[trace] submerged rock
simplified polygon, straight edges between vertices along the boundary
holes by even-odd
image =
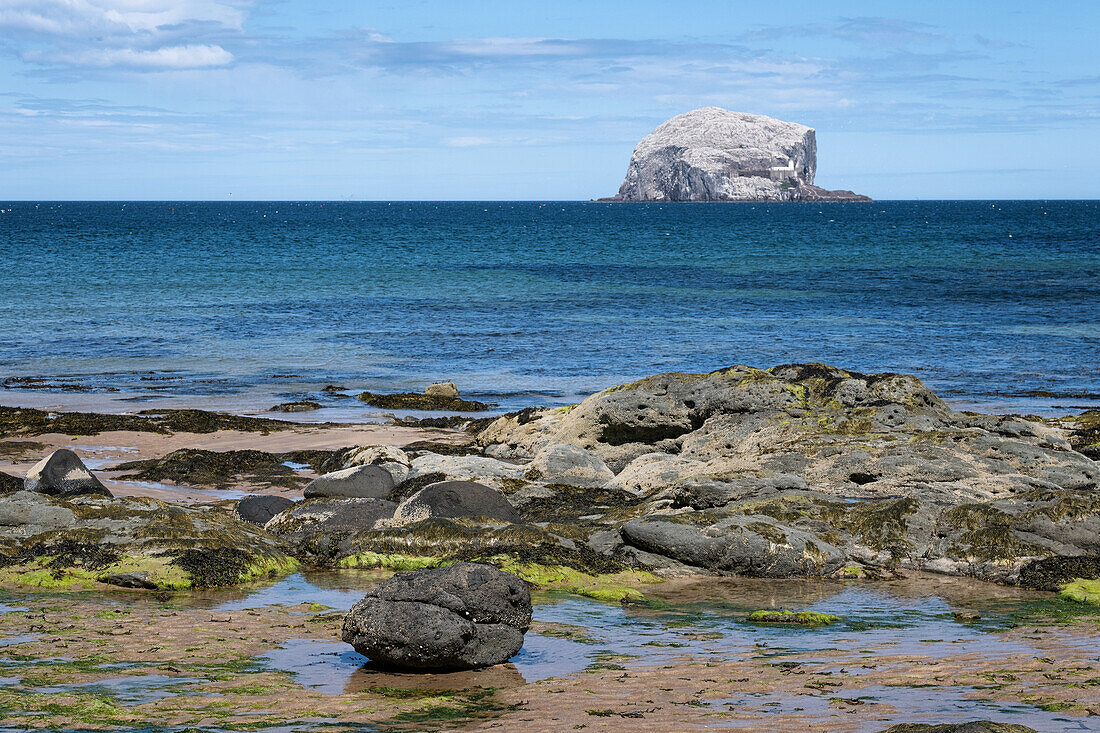
[[[111,493],[86,467],[80,459],[73,451],[66,449],[58,449],[35,465],[28,471],[24,481],[25,490],[66,498],[86,494],[90,494],[111,497]]]
[[[281,403],[269,409],[273,412],[292,413],[307,412],[323,409],[323,405],[313,400],[302,400],[293,402]]]
[[[503,663],[519,652],[532,618],[531,598],[526,583],[515,576],[483,564],[461,563],[444,568],[423,570],[395,575],[353,606],[345,618],[341,637],[359,652],[380,665],[419,670],[455,670],[480,668]]]
[[[900,724],[886,729],[880,733],[1039,733],[1034,729],[1023,725],[988,721],[971,721],[960,723],[934,724]]]
[[[394,479],[390,472],[378,465],[369,464],[350,467],[322,475],[306,486],[304,490],[304,498],[367,498],[384,499],[388,497],[395,487]]]
[[[394,514],[395,521],[406,523],[416,522],[433,517],[451,518],[470,517],[480,517],[515,523],[522,521],[519,515],[500,491],[484,485],[468,481],[446,481],[432,484],[415,493],[399,505]]]
[[[256,495],[243,498],[237,503],[236,510],[238,517],[244,521],[264,526],[271,518],[293,506],[296,502],[285,497],[266,495]]]
[[[807,126],[763,116],[734,112],[715,107],[707,107],[676,116],[662,124],[638,143],[619,191],[610,201],[821,201],[825,200],[870,201],[867,197],[847,191],[829,191],[814,185],[817,152],[815,131]]]

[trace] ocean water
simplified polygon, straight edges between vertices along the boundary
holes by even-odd
[[[561,404],[613,384],[662,371],[707,371],[739,363],[761,366],[817,360],[855,370],[913,372],[955,405],[1032,412],[1070,412],[1100,403],[1100,201],[860,203],[856,204],[605,204],[574,202],[301,202],[0,203],[0,377],[43,377],[49,400],[60,403],[88,394],[133,401],[227,399],[239,409],[262,409],[272,399],[319,395],[328,403],[342,398],[318,393],[325,384],[378,391],[420,389],[431,380],[454,379],[465,394],[511,409],[534,404]],[[23,404],[44,392],[9,382],[0,403]]]

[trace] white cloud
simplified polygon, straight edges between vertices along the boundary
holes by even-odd
[[[194,22],[211,23],[227,28],[240,29],[245,17],[242,3],[223,0],[0,0],[0,27],[53,35],[82,36],[91,33],[129,34],[155,32],[164,27]]]
[[[225,66],[233,61],[233,55],[218,45],[186,45],[182,46],[167,46],[151,50],[141,50],[126,48],[91,50],[70,54],[54,54],[31,52],[24,54],[24,60],[54,65],[59,64],[100,68],[119,67],[138,69],[187,69]]]
[[[235,56],[221,45],[208,42],[212,33],[220,39],[240,33],[250,0],[0,0],[0,37],[8,37],[19,50],[22,60],[40,65],[98,69],[113,68],[156,70],[218,67],[231,64]]]

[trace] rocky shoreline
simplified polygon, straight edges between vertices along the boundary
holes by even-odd
[[[552,578],[592,592],[630,597],[640,579],[695,574],[822,578],[889,578],[913,569],[1054,591],[1100,577],[1100,481],[1095,412],[1060,421],[954,412],[914,377],[894,374],[864,375],[814,363],[761,369],[739,366],[706,374],[663,374],[605,390],[570,408],[529,409],[474,424],[467,433],[447,432],[448,442],[419,441],[397,446],[287,452],[178,450],[163,457],[115,465],[119,478],[224,486],[246,477],[289,496],[304,489],[306,498],[260,526],[241,521],[226,504],[188,508],[149,498],[62,497],[24,491],[7,496],[0,548],[6,579],[52,578],[51,583],[104,581],[126,568],[143,568],[152,587],[208,584],[209,573],[189,577],[172,553],[229,553],[238,558],[240,583],[256,577],[259,569],[287,570],[297,566],[411,568],[474,560],[503,566],[536,583]],[[181,416],[60,416],[51,421],[75,429],[169,430]],[[186,426],[279,432],[280,421],[188,415]],[[36,435],[45,421],[34,411],[5,410],[6,436]],[[119,556],[107,563],[97,549],[105,545]],[[309,467],[306,476],[288,467]]]
[[[472,419],[379,426],[304,425],[191,411],[130,416],[0,410],[0,453],[13,465],[0,476],[0,618],[20,654],[3,662],[25,666],[0,693],[0,722],[87,727],[219,723],[225,704],[258,730],[320,717],[406,730],[494,727],[539,731],[547,720],[572,728],[623,729],[639,724],[704,728],[718,721],[772,722],[808,730],[885,730],[906,719],[905,689],[920,687],[932,666],[939,684],[999,701],[1022,700],[1040,713],[1038,729],[1060,710],[1071,720],[1100,713],[1093,695],[1095,614],[1100,598],[1100,413],[1057,419],[954,411],[911,375],[866,375],[814,363],[759,369],[737,366],[705,374],[662,374],[604,390],[575,405]],[[929,658],[921,649],[861,638],[862,630],[897,624],[880,611],[789,605],[803,586],[814,599],[861,587],[872,605],[877,593],[953,598],[966,585],[952,612],[924,614],[931,633],[981,641],[966,629],[1004,614],[997,595],[1012,599],[1016,621],[999,621],[985,651],[962,647]],[[265,649],[332,648],[341,638],[377,663],[356,669],[336,697],[317,694],[259,661]],[[734,603],[733,634],[824,634],[837,651],[824,655],[772,651],[761,641],[752,654],[705,630],[671,633],[700,612],[696,595],[722,609]],[[205,610],[203,597],[296,586],[312,574],[340,578],[367,591],[335,613],[308,587],[280,604],[228,615]],[[617,613],[632,652],[597,657],[531,685],[509,662],[528,633],[545,663],[598,640]],[[138,705],[80,691],[106,675],[119,684],[154,684],[201,691],[202,697],[151,697]],[[560,599],[579,597],[603,610],[589,612],[590,627],[547,622]],[[416,679],[377,666],[382,662],[423,670]],[[829,695],[827,709],[805,708],[805,695]],[[75,662],[52,662],[54,636]],[[165,629],[156,642],[137,628],[154,621]],[[992,722],[964,730],[1029,731]],[[1048,637],[1040,631],[1052,619],[1063,627]],[[62,698],[48,701],[39,689],[64,690]],[[126,460],[81,461],[106,452]],[[641,644],[658,619],[663,632]],[[898,731],[964,729],[899,726]],[[574,645],[554,652],[547,639]],[[233,664],[217,661],[223,645]]]

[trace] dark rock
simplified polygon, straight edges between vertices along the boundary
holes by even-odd
[[[357,397],[369,405],[385,409],[435,411],[480,412],[490,409],[489,405],[478,401],[468,400],[455,396],[432,394],[409,393],[379,394],[368,392],[363,392]]]
[[[83,413],[54,413],[32,408],[0,407],[0,437],[54,433],[69,435],[93,435],[109,431],[134,431],[166,434],[176,432],[211,433],[220,430],[232,430],[267,433],[296,427],[295,423],[265,418],[255,418],[191,409],[169,410],[146,410],[134,415]]]
[[[347,499],[315,498],[296,503],[293,507],[273,517],[265,526],[268,531],[282,535],[339,532],[357,532],[371,529],[378,520],[392,518],[397,505],[393,502],[375,498],[357,498]]]
[[[938,724],[904,724],[896,725],[882,731],[881,733],[1039,733],[1034,729],[1022,725],[987,721],[973,721],[962,723]]]
[[[273,486],[297,489],[309,483],[309,479],[301,475],[286,463],[307,464],[316,470],[325,465],[341,452],[320,450],[298,451],[277,454],[254,450],[214,451],[195,449],[179,449],[163,457],[121,463],[114,470],[134,472],[120,477],[124,479],[151,481],[169,481],[191,486],[209,486],[217,488],[228,488],[246,482],[269,487]]]
[[[368,498],[383,499],[389,496],[395,486],[392,474],[381,466],[371,464],[354,466],[320,476],[305,487],[304,492],[305,498]]]
[[[342,639],[375,663],[400,668],[427,670],[473,669],[504,663],[522,649],[524,634],[530,626],[532,611],[529,589],[520,578],[484,564],[461,563],[449,567],[398,574],[378,587],[351,609],[344,621]]]
[[[111,492],[86,468],[81,460],[73,451],[66,449],[58,449],[29,470],[24,481],[24,488],[29,491],[66,498],[84,494],[91,494],[112,497]]]
[[[282,403],[274,406],[269,410],[273,412],[291,413],[315,411],[324,407],[319,403],[312,400],[303,400],[294,402]]]
[[[0,494],[6,494],[24,490],[24,481],[16,477],[0,472]]]
[[[284,497],[268,495],[255,495],[243,498],[238,503],[236,509],[238,517],[244,521],[264,526],[274,516],[294,506],[295,502],[290,499]]]
[[[158,587],[147,572],[129,572],[127,573],[113,573],[109,574],[104,578],[103,582],[109,585],[113,585],[128,588],[155,589]]]
[[[394,518],[407,523],[419,521],[431,517],[455,518],[460,517],[482,517],[516,523],[522,521],[512,506],[500,491],[471,481],[445,481],[427,486],[409,497],[397,507]]]

